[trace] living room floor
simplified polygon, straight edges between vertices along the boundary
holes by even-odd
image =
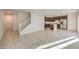
[[[2,40],[0,42],[0,48],[3,49],[34,49],[42,45],[53,42],[59,40],[64,39],[68,37],[74,36],[78,36],[78,34],[76,32],[72,31],[60,30],[56,31],[50,30],[43,30],[39,31],[24,35],[19,36],[19,33],[18,32],[14,32],[10,30],[7,30],[7,32],[6,30]],[[63,48],[64,49],[75,49],[73,48],[78,49],[79,49],[79,42],[77,42],[75,43]],[[20,37],[20,38],[19,39],[19,37]]]
[[[49,43],[59,40],[64,39],[68,37],[74,36],[78,36],[78,34],[76,32],[72,31],[60,30],[56,31],[50,30],[43,30],[45,31],[40,31],[32,33],[26,35],[22,35],[21,38],[22,41],[23,39],[25,43],[23,44],[27,45],[23,48],[30,48],[28,49],[33,48],[37,48],[38,47],[46,44]],[[74,43],[74,44],[71,45],[71,46],[64,47],[67,48],[65,49],[70,48],[70,49],[77,48],[79,48],[79,44],[77,44],[78,42],[76,44]],[[74,45],[75,44],[75,47],[74,46]]]
[[[64,49],[79,49],[79,42],[77,42],[75,43],[70,45],[63,48]]]

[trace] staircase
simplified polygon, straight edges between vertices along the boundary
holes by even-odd
[[[25,20],[20,21],[19,27],[19,31],[21,31],[25,29],[31,22],[31,16],[29,16],[24,19]]]

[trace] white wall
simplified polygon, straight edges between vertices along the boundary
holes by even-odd
[[[78,14],[77,26],[77,31],[79,34],[79,16]]]
[[[68,14],[68,30],[76,30],[77,32],[77,13],[72,13]]]
[[[77,14],[77,20],[78,18],[77,23],[77,31],[79,34],[79,10]]]
[[[26,34],[38,31],[43,30],[44,30],[44,16],[40,14],[37,14],[31,13],[31,24],[27,26],[24,30],[19,33],[22,34]]]
[[[13,12],[13,30],[15,31],[19,31],[19,19],[17,17],[18,13],[17,12]]]
[[[0,11],[0,40],[1,40],[4,33],[4,24],[3,21],[4,23],[3,16],[3,12]]]

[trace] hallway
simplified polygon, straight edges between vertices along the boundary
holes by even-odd
[[[15,32],[11,30],[6,30],[2,39],[0,42],[0,48],[16,48],[16,44],[19,42],[17,42],[19,39],[19,33],[17,32]]]
[[[2,19],[3,25],[2,23],[3,27],[2,25],[3,29],[1,30],[5,30],[3,32],[4,34],[1,40],[0,41],[0,48],[16,48],[16,43],[18,39],[19,41],[19,25],[18,21],[16,17],[16,13],[12,12],[14,11],[9,10],[5,9],[7,10],[3,10]]]

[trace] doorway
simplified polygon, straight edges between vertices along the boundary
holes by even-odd
[[[5,30],[12,30],[13,32],[13,16],[12,12],[8,11],[4,12],[4,20],[5,26]]]
[[[67,16],[63,16],[51,17],[46,17],[45,15],[45,21],[44,19],[45,22],[44,27],[45,29],[54,30],[56,28],[62,30],[67,30]],[[56,26],[57,27],[54,26],[55,24]]]

